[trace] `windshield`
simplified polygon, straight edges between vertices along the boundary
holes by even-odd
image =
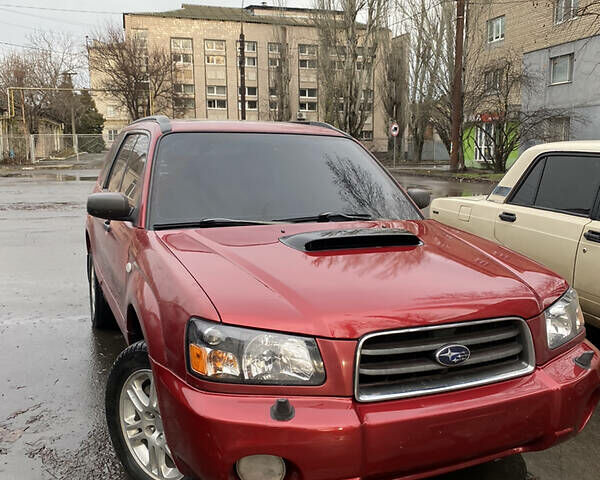
[[[271,221],[308,217],[330,212],[385,219],[421,219],[420,215],[405,195],[372,158],[352,140],[340,137],[301,135],[244,133],[201,133],[187,132],[167,135],[160,142],[153,174],[150,210],[150,224],[191,223],[212,218],[228,218],[242,220]]]

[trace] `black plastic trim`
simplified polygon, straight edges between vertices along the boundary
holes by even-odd
[[[279,239],[285,245],[300,251],[311,253],[316,253],[324,251],[362,249],[405,247],[415,247],[424,244],[417,236],[407,230],[388,228],[359,228],[357,229],[341,229],[306,232],[283,237]]]
[[[164,115],[155,115],[153,116],[143,117],[132,122],[131,125],[137,124],[138,123],[152,121],[158,123],[159,126],[162,133],[166,133],[172,131],[171,123],[170,119]]]

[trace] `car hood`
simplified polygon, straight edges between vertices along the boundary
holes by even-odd
[[[500,246],[430,220],[417,221],[320,223],[251,226],[157,231],[158,236],[190,273],[210,298],[224,323],[332,338],[358,338],[369,331],[429,325],[469,320],[516,316],[527,319],[536,316],[566,290],[567,284],[559,277],[537,264]],[[351,249],[319,252],[305,252],[284,244],[280,238],[300,233],[342,229],[403,229],[417,236],[422,244],[413,246]]]

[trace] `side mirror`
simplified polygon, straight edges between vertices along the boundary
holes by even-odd
[[[100,192],[89,195],[87,201],[87,211],[91,216],[111,220],[121,220],[123,221],[130,220],[132,209],[126,196],[121,193],[113,192]]]
[[[431,199],[431,193],[430,191],[418,188],[408,188],[407,193],[419,208],[423,209],[430,205]]]

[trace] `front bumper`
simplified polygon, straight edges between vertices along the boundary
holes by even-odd
[[[600,397],[600,355],[588,342],[584,342],[534,371],[531,375],[491,385],[422,397],[375,403],[359,403],[348,397],[288,396],[295,409],[295,417],[288,422],[274,421],[270,415],[270,407],[278,397],[209,393],[193,388],[158,363],[153,366],[167,438],[178,465],[183,472],[207,480],[235,479],[234,464],[241,457],[256,454],[281,455],[286,461],[288,474],[285,478],[311,480],[424,478],[515,453],[544,449],[575,434],[586,425]],[[574,363],[575,358],[590,350],[595,351],[590,370],[581,368]]]

